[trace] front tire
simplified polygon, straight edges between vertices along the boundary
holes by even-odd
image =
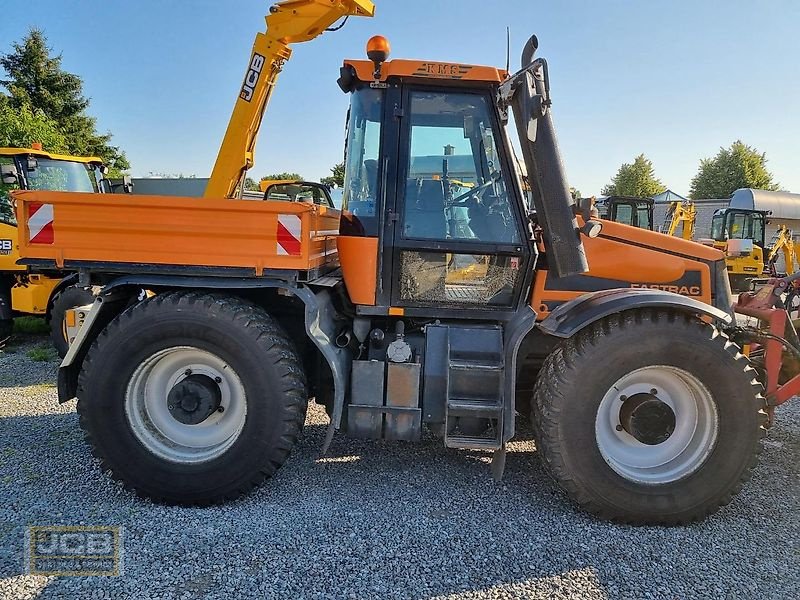
[[[637,524],[680,524],[699,520],[728,503],[746,481],[755,465],[765,424],[764,402],[754,369],[724,333],[694,317],[670,312],[639,310],[608,317],[562,343],[547,359],[537,381],[532,419],[539,452],[548,471],[581,508],[602,518]]]
[[[79,379],[78,408],[81,424],[95,455],[112,475],[138,494],[166,504],[201,505],[223,502],[241,496],[270,476],[285,462],[301,431],[305,418],[308,397],[301,363],[291,341],[276,322],[260,308],[235,297],[195,292],[175,292],[159,295],[130,307],[107,326],[91,347]]]

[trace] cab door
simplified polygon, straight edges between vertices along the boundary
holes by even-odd
[[[510,165],[506,144],[490,94],[454,88],[407,87],[403,92],[400,114],[396,187],[388,222],[391,258],[386,264],[391,280],[391,305],[405,308],[406,314],[427,314],[442,316],[444,308],[454,311],[482,309],[499,313],[514,311],[520,301],[533,258],[533,251],[523,212],[523,202]]]

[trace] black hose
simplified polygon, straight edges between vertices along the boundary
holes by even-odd
[[[754,334],[756,337],[770,339],[780,342],[785,348],[793,353],[796,358],[800,359],[800,348],[799,348],[784,338],[768,332],[746,328],[741,328],[741,332]]]
[[[332,32],[340,30],[346,23],[349,18],[349,15],[347,15],[342,22],[342,23],[335,27],[326,28],[325,31],[328,32]]]

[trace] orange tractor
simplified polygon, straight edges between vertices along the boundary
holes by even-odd
[[[368,60],[344,60],[337,83],[350,96],[343,211],[314,203],[235,200],[253,158],[255,136],[267,100],[293,42],[311,40],[343,16],[372,16],[368,0],[292,0],[274,5],[254,47],[231,123],[205,199],[137,196],[105,200],[69,193],[15,192],[24,263],[37,267],[57,266],[75,269],[85,283],[103,287],[94,304],[75,311],[69,351],[58,372],[59,399],[77,398],[81,424],[102,465],[137,493],[168,504],[202,505],[234,499],[274,473],[288,457],[302,429],[309,398],[324,406],[330,417],[324,450],[338,430],[359,438],[418,441],[427,428],[449,448],[491,452],[494,476],[503,474],[507,442],[516,436],[516,413],[530,414],[538,450],[548,471],[580,507],[604,518],[636,523],[683,523],[701,519],[732,499],[754,466],[774,392],[772,363],[754,364],[729,337],[738,334],[723,253],[712,248],[617,223],[597,221],[573,202],[556,142],[548,68],[533,37],[526,45],[517,74],[488,66],[413,60],[388,60],[388,41],[377,36],[368,42]],[[27,228],[35,205],[52,205],[54,238],[47,244],[28,242]],[[535,210],[528,210],[506,126],[512,111]],[[758,337],[752,332],[748,342],[784,348],[783,336]]]

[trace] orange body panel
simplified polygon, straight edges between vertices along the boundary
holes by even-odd
[[[324,266],[334,267],[338,264],[335,240],[338,233],[340,211],[305,203],[273,202],[227,199],[207,199],[155,196],[105,195],[56,192],[16,191],[11,194],[16,199],[21,258],[52,259],[58,267],[66,261],[77,261],[252,268],[258,276],[266,269],[292,269],[305,271]],[[52,205],[53,223],[53,243],[30,243],[29,215],[36,210],[36,204]]]
[[[708,263],[724,259],[724,253],[701,244],[614,222],[604,220],[602,235],[596,238],[583,238],[590,270],[587,274],[558,279],[548,277],[548,272],[543,270],[536,272],[530,304],[542,320],[555,305],[592,291],[620,287],[649,287],[671,291],[696,298],[708,304],[712,304],[711,291],[711,273]]]
[[[382,64],[380,81],[385,81],[391,76],[429,78],[456,80],[492,82],[500,83],[508,77],[508,71],[488,66],[472,65],[415,60],[398,59],[386,62]],[[374,64],[367,60],[347,60],[343,63],[355,69],[358,79],[362,81],[374,81]]]
[[[370,237],[338,236],[337,243],[339,257],[344,281],[351,301],[355,304],[374,306],[376,302],[377,274],[378,239]]]

